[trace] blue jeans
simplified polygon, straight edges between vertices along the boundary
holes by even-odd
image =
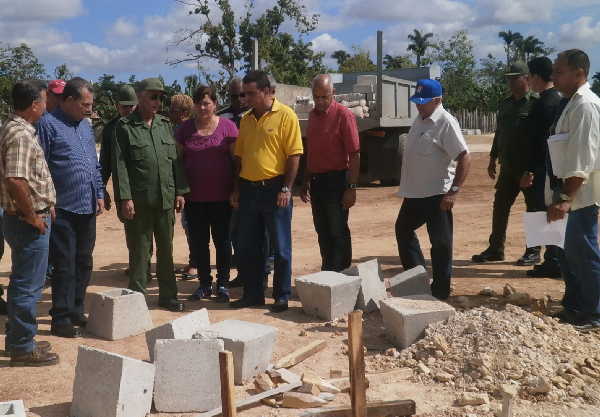
[[[600,250],[598,242],[598,207],[594,205],[573,211],[569,214],[566,231],[564,253],[561,259],[561,269],[565,283],[565,294],[563,300],[563,307],[590,315],[600,315]]]
[[[244,298],[253,301],[260,301],[264,299],[264,283],[265,259],[268,255],[265,251],[265,227],[267,231],[274,256],[273,299],[280,301],[287,301],[291,295],[291,275],[292,253],[291,230],[292,208],[292,199],[287,207],[277,207],[277,196],[283,184],[283,177],[279,180],[272,180],[265,185],[257,185],[241,180],[240,185],[240,204],[238,214],[239,227],[238,242],[239,246],[238,259],[239,263],[238,268],[244,282]]]
[[[52,307],[50,311],[53,325],[66,325],[71,324],[71,320],[84,312],[84,301],[87,288],[91,278],[93,264],[92,255],[96,238],[96,214],[77,214],[56,208],[56,217],[50,239],[50,257],[53,262],[54,272],[52,280]]]
[[[237,254],[239,251],[239,218],[237,209],[233,209],[231,213],[230,234],[230,239],[233,252],[232,253],[232,263],[238,264],[237,258]],[[267,255],[265,260],[264,273],[265,275],[269,275],[273,271],[274,261],[274,255],[269,242],[269,236],[267,231],[265,229],[265,246],[264,251]],[[239,277],[239,270],[238,275]]]
[[[37,312],[37,303],[41,296],[46,274],[51,226],[49,215],[46,219],[47,232],[42,235],[30,225],[13,215],[4,215],[3,220],[4,237],[11,248],[12,265],[9,284],[7,301],[8,317],[6,341],[6,350],[18,354],[31,352],[34,348],[34,338],[37,332],[36,316]]]

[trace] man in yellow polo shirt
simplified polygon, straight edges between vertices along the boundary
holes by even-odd
[[[243,89],[248,105],[253,108],[241,118],[239,135],[235,145],[236,180],[230,203],[239,210],[239,271],[244,277],[243,298],[231,303],[232,307],[240,308],[264,305],[264,268],[265,228],[268,232],[275,256],[273,284],[273,297],[275,301],[271,308],[274,313],[287,310],[291,289],[292,241],[291,237],[292,197],[291,191],[298,169],[300,157],[303,151],[299,122],[293,110],[275,99],[275,83],[272,77],[263,71],[251,71],[243,78]]]

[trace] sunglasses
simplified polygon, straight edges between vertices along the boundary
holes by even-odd
[[[159,100],[161,99],[161,95],[159,94],[154,94],[150,96],[149,99],[153,101]]]
[[[245,93],[240,93],[242,94],[230,94],[230,97],[233,98],[245,98]]]

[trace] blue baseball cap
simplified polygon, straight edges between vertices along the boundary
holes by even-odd
[[[434,98],[441,97],[442,95],[442,87],[440,83],[436,80],[430,79],[422,79],[417,81],[417,86],[414,95],[410,99],[413,103],[418,104],[425,104],[429,102]]]

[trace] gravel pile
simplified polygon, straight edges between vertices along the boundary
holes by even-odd
[[[414,380],[425,383],[442,383],[464,394],[457,399],[457,405],[467,405],[471,400],[473,405],[487,403],[489,397],[501,398],[507,387],[515,389],[516,395],[522,399],[563,403],[600,405],[600,335],[595,333],[582,334],[571,327],[540,313],[530,313],[510,303],[502,311],[482,307],[457,313],[450,321],[437,323],[429,327],[424,338],[403,352],[388,350],[385,355],[377,355],[369,360],[370,367],[411,367],[414,371]]]

